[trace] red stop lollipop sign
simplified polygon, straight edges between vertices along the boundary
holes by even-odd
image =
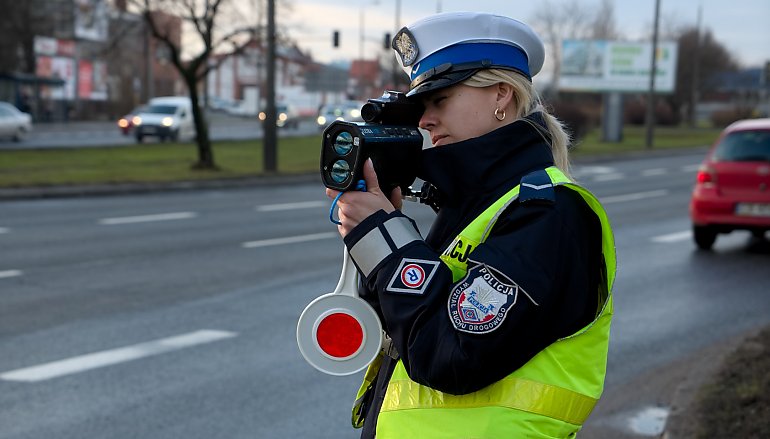
[[[363,346],[364,338],[364,331],[361,322],[352,315],[342,312],[331,311],[331,313],[320,320],[315,332],[315,337],[321,351],[332,358],[339,359],[343,359],[351,357],[358,353]]]
[[[338,285],[334,292],[322,295],[311,302],[301,314],[297,327],[297,340],[299,349],[305,360],[318,370],[331,375],[347,375],[355,373],[365,368],[375,359],[381,348],[382,342],[382,326],[375,312],[368,303],[357,296],[358,273],[345,249],[342,272]]]

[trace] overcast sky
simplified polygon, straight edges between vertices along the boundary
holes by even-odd
[[[439,10],[443,12],[472,10],[495,13],[530,22],[540,2],[536,0],[440,0],[294,0],[294,11],[288,19],[293,29],[292,33],[302,48],[310,51],[317,61],[328,62],[358,58],[362,47],[359,43],[362,17],[365,31],[364,58],[374,59],[373,51],[380,50],[385,32],[393,33],[398,28]],[[702,6],[702,26],[711,30],[716,40],[723,44],[743,66],[760,66],[770,59],[770,0],[660,0],[661,27],[696,25],[698,8]],[[627,39],[637,40],[651,34],[654,17],[655,0],[615,0],[616,27]],[[341,48],[331,48],[331,33],[335,28],[341,32]],[[597,8],[600,0],[578,0],[589,8]],[[396,22],[396,1],[401,3],[398,26]],[[563,4],[564,0],[550,0],[555,4]]]

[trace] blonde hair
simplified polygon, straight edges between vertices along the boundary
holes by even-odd
[[[550,144],[555,166],[559,168],[566,176],[570,177],[570,168],[568,148],[571,140],[563,125],[556,117],[549,113],[543,105],[537,92],[530,81],[519,73],[510,70],[494,69],[482,69],[462,83],[466,85],[481,88],[494,85],[502,82],[511,85],[514,91],[514,98],[512,102],[515,112],[516,119],[520,119],[530,114],[538,111],[542,113],[550,139],[547,143]]]

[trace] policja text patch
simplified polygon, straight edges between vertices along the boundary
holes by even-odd
[[[455,286],[449,296],[448,307],[449,316],[454,327],[460,331],[481,334],[490,332],[498,328],[503,322],[508,312],[516,303],[519,292],[526,294],[517,284],[498,271],[484,264],[478,264],[468,270],[466,276]]]
[[[439,261],[435,261],[416,259],[410,259],[404,258],[395,272],[386,289],[386,291],[401,293],[416,294],[422,294],[436,271]]]

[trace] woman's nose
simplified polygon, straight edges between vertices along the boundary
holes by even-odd
[[[419,128],[425,129],[426,130],[430,130],[435,124],[435,119],[432,115],[430,111],[426,109],[420,119],[418,124]]]

